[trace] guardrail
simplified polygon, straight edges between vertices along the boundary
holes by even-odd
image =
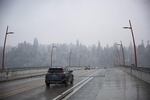
[[[149,83],[150,83],[150,68],[145,67],[147,68],[143,67],[139,67],[131,66],[121,66],[120,68],[124,70],[126,72],[133,76],[137,77],[137,78]]]
[[[33,67],[29,68],[27,67],[25,68],[19,68],[9,69],[1,71],[0,72],[0,82],[4,82],[7,81],[20,79],[32,77],[38,76],[45,75],[48,69],[48,67],[41,67],[43,68],[39,67],[37,67],[31,68]]]
[[[27,70],[40,69],[49,68],[49,66],[40,66],[38,67],[18,67],[8,68],[4,70],[1,70],[0,68],[0,72],[5,71],[18,71]]]
[[[0,82],[4,82],[12,80],[22,79],[27,78],[39,76],[44,75],[47,73],[49,66],[41,66],[39,67],[27,67],[13,68],[8,68],[5,70],[0,70]],[[70,67],[70,69],[75,70],[79,70],[80,68],[81,67],[77,67],[77,68],[73,66],[74,67]],[[53,66],[56,67],[61,67],[59,66]]]
[[[126,66],[121,66],[127,68],[131,68],[131,69],[140,71],[148,73],[150,73],[150,67],[140,67],[130,66],[124,65]]]

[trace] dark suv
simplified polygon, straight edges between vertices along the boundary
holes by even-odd
[[[69,70],[65,68],[50,68],[49,67],[48,72],[45,77],[45,82],[47,87],[48,86],[51,84],[65,84],[66,87],[68,84],[73,84],[74,77],[72,73],[74,71],[70,70]]]

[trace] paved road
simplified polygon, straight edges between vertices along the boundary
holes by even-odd
[[[67,100],[150,100],[150,94],[149,96],[150,90],[150,84],[144,82],[134,77],[132,77],[126,73],[125,73],[119,69],[115,68],[109,68],[109,69],[89,70],[79,70],[74,72],[75,78],[74,84],[76,84],[90,75],[96,72],[100,72],[99,73],[91,77],[93,78],[88,82],[76,92],[72,95],[68,96]],[[54,85],[50,88],[46,88],[44,81],[44,77],[39,77],[35,78],[32,78],[14,81],[10,82],[2,83],[0,85],[0,100],[51,100],[68,89],[72,87],[71,86],[65,87],[62,85]]]
[[[57,96],[66,90],[72,86],[70,86],[66,87],[62,85],[54,85],[49,88],[46,88],[44,79],[44,75],[43,77],[32,78],[20,80],[13,81],[2,83],[0,83],[0,100],[50,100]],[[73,72],[75,76],[74,79],[75,77],[74,84],[75,84],[82,80],[86,77],[90,75],[90,74],[95,72],[97,70],[78,70]]]
[[[150,100],[150,84],[144,82],[134,77],[132,77],[126,73],[118,69],[114,68],[110,69],[107,69],[102,73],[97,74],[99,75],[94,76],[94,78],[83,87],[70,97],[69,96],[68,100]]]

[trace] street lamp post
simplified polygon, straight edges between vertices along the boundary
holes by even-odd
[[[116,48],[117,54],[117,61],[119,65],[121,65],[120,60],[120,54],[118,48],[116,47]],[[118,45],[119,44],[115,43],[116,46]]]
[[[122,43],[122,41],[120,41],[120,44],[116,43],[116,45],[120,45],[122,53],[123,61],[123,65],[125,65],[125,61],[124,50]]]
[[[134,35],[132,25],[130,19],[129,21],[129,25],[131,26],[127,27],[122,27],[125,29],[130,29],[131,31],[133,41],[134,49],[135,62],[135,66],[137,67],[137,58],[136,47]]]
[[[121,46],[120,44],[121,47],[123,59],[123,64],[125,67],[125,57],[123,45],[121,40],[120,42]]]
[[[13,34],[13,32],[8,32],[8,27],[7,25],[5,36],[4,44],[3,48],[2,61],[2,70],[6,69],[5,68],[5,50],[7,37],[8,34]]]
[[[52,66],[52,60],[53,52],[53,48],[56,48],[56,46],[52,45],[51,56],[51,68]]]
[[[70,50],[69,55],[69,68],[71,65],[71,60],[72,50]]]
[[[81,57],[82,57],[80,53],[79,58],[79,68],[81,65]]]

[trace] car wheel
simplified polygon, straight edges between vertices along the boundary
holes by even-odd
[[[70,84],[73,85],[73,80],[71,80]]]
[[[74,80],[73,74],[70,82],[71,86],[72,85]]]
[[[49,87],[50,85],[50,84],[46,82],[46,86]]]
[[[64,83],[66,88],[68,86],[68,82],[66,81]]]

